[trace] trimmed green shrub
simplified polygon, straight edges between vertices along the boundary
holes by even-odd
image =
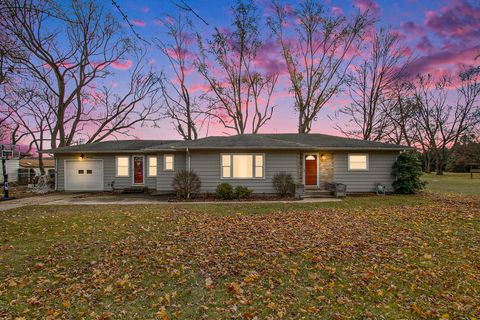
[[[295,191],[295,186],[294,181],[291,174],[289,174],[285,172],[278,172],[280,173],[276,173],[272,179],[272,183],[278,195],[282,197],[285,197],[289,195],[293,195]]]
[[[241,199],[249,199],[253,191],[247,187],[243,186],[237,186],[235,189],[235,194],[236,198]]]
[[[175,175],[172,181],[172,186],[176,194],[177,198],[183,199],[187,199],[198,193],[200,191],[201,183],[200,179],[197,174],[192,171],[180,170]]]
[[[228,183],[220,183],[216,188],[215,197],[220,199],[227,200],[233,199],[235,196],[235,194],[232,185]]]
[[[416,154],[410,153],[401,153],[398,157],[396,161],[393,166],[393,174],[395,178],[393,185],[395,193],[406,194],[412,194],[417,192],[425,187],[425,182],[421,181],[420,178],[422,174],[422,169],[421,164]]]

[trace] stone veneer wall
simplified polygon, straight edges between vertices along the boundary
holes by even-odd
[[[334,169],[333,158],[333,154],[331,154],[323,153],[325,159],[320,159],[319,177],[320,183],[320,188],[325,187],[324,184],[325,183],[329,182],[333,182],[333,173]],[[321,156],[323,154],[322,153],[318,154]]]

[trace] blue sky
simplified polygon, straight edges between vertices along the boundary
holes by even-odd
[[[355,10],[368,10],[378,18],[378,26],[389,27],[398,32],[403,42],[410,50],[417,62],[412,66],[414,72],[431,73],[437,76],[447,73],[456,74],[460,69],[462,64],[470,65],[479,62],[473,59],[480,51],[480,5],[469,0],[435,1],[408,0],[400,1],[348,0],[339,1],[328,0],[323,2],[326,8],[349,13]],[[136,30],[145,38],[149,40],[158,37],[164,37],[165,30],[159,23],[169,15],[176,16],[179,10],[172,1],[144,0],[133,1],[129,0],[118,1],[123,11],[127,13]],[[229,27],[233,1],[184,0],[211,25],[207,26],[197,18],[191,16],[197,31],[205,37],[211,35],[215,27]],[[276,101],[278,107],[273,119],[262,131],[266,132],[295,132],[297,122],[290,97],[279,97]],[[340,134],[333,129],[333,123],[326,117],[332,114],[334,110],[349,102],[347,95],[341,95],[321,111],[317,122],[313,127],[313,132]],[[149,138],[153,135],[168,138],[178,138],[169,121],[161,121],[159,128],[137,128],[134,133],[138,138]],[[149,54],[155,68],[170,73],[165,59],[157,49],[150,47]],[[256,0],[262,18],[267,15],[268,0]],[[280,85],[276,87],[278,92],[286,92],[288,81],[281,76]],[[222,134],[221,127],[212,125],[209,134]],[[201,85],[202,79],[193,75],[192,82]],[[129,70],[118,70],[118,79],[122,79],[122,73]],[[294,5],[295,1],[283,1]],[[265,36],[269,33],[265,28]],[[127,27],[125,32],[130,32]]]

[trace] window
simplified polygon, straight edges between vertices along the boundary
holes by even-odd
[[[256,155],[255,158],[255,177],[259,178],[263,178],[263,166],[264,168],[263,161],[263,155]]]
[[[84,170],[78,170],[78,174],[84,174]]]
[[[129,175],[129,157],[127,156],[118,156],[116,159],[117,168],[116,169],[116,176],[119,177],[128,177]]]
[[[167,171],[173,171],[174,169],[174,155],[165,155],[164,158],[164,170]]]
[[[231,155],[222,155],[222,177],[225,178],[230,178],[231,176]]]
[[[91,174],[94,172],[92,170],[88,170],[87,169],[86,174]]]
[[[368,154],[349,154],[348,157],[348,170],[353,171],[367,171],[368,169]]]
[[[157,174],[157,157],[155,156],[149,156],[148,159],[148,175],[151,176],[156,176]]]
[[[251,178],[264,178],[264,155],[260,154],[225,154],[221,156],[221,172],[222,178],[236,178],[240,179]]]

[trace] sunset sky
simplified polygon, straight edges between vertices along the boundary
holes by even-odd
[[[416,59],[410,69],[410,73],[430,73],[438,76],[446,73],[457,74],[463,65],[478,65],[480,61],[473,58],[480,53],[480,6],[478,2],[464,0],[442,1],[411,0],[391,1],[356,0],[324,0],[324,4],[334,14],[368,10],[379,20],[378,26],[390,27],[399,33],[403,42],[409,49],[405,52]],[[276,90],[275,101],[278,106],[273,118],[268,125],[263,128],[261,132],[295,132],[297,123],[292,100],[288,93],[288,82],[278,48],[272,37],[268,38],[268,32],[265,27],[264,35],[268,39],[259,64],[266,69],[273,72],[279,72],[281,76]],[[119,5],[128,15],[136,30],[147,40],[165,37],[164,23],[168,22],[168,15],[176,16],[179,12],[172,1],[146,0],[120,0]],[[184,0],[208,22],[209,27],[191,15],[196,30],[206,38],[213,33],[215,27],[224,28],[230,27],[232,1],[196,0]],[[318,120],[313,127],[313,132],[339,134],[327,116],[332,114],[334,110],[349,103],[349,98],[343,93],[330,103],[320,112]],[[138,128],[132,133],[139,138],[179,138],[168,121],[161,121],[159,128]],[[157,49],[149,47],[149,63],[158,70],[164,70],[168,75],[170,71],[165,59]],[[129,73],[130,61],[121,61],[115,65],[117,74],[118,86],[122,87],[122,74]],[[196,94],[200,94],[205,85],[202,79],[193,73],[189,86]],[[256,0],[261,15],[264,19],[269,13],[268,0]],[[208,134],[221,134],[225,130],[212,122]],[[131,32],[126,25],[125,32]],[[207,133],[203,129],[202,136]]]

